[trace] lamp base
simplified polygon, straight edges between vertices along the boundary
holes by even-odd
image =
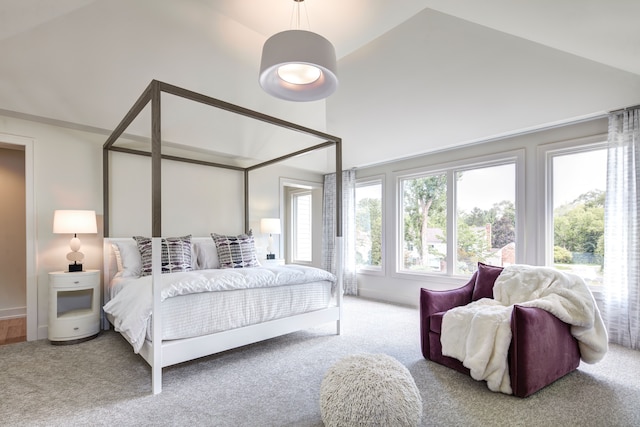
[[[73,264],[69,264],[69,268],[68,271],[71,272],[82,272],[83,270],[83,265],[81,264],[75,263]]]
[[[274,254],[270,253],[272,254],[267,254],[267,258],[265,259],[270,260],[275,260],[275,254]]]

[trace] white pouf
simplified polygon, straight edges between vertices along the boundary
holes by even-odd
[[[326,373],[321,384],[320,393],[320,406],[323,423],[329,427],[364,426],[417,426],[422,415],[422,399],[411,374],[399,361],[385,354],[360,354],[346,357],[334,364]]]

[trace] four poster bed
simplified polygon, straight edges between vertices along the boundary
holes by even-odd
[[[260,266],[252,251],[254,242],[249,227],[249,179],[252,171],[308,152],[333,146],[335,151],[336,194],[342,194],[341,169],[341,142],[339,138],[155,80],[149,85],[103,146],[104,260],[104,328],[108,330],[110,322],[151,366],[153,394],[161,393],[162,387],[162,368],[168,366],[304,329],[326,322],[336,322],[336,331],[339,335],[342,304],[342,250],[341,197],[336,197],[336,274],[305,266]],[[231,165],[165,155],[161,151],[161,92],[321,139],[322,143],[244,168]],[[203,237],[184,236],[177,238],[162,237],[161,220],[161,163],[162,159],[236,170],[244,175],[244,232],[231,236],[213,234]],[[110,151],[151,157],[152,237],[114,238],[110,236]],[[114,145],[147,104],[151,104],[151,151],[120,147]]]

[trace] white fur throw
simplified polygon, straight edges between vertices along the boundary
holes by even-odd
[[[592,294],[582,279],[575,275],[558,271],[550,268],[519,265],[507,266],[497,279],[493,289],[494,300],[485,298],[447,311],[443,317],[441,333],[442,354],[462,361],[464,366],[470,369],[472,377],[477,380],[486,380],[489,390],[512,394],[507,358],[511,338],[510,319],[514,303],[526,307],[536,307],[548,311],[566,323],[571,325],[571,333],[578,341],[582,360],[588,363],[596,363],[603,358],[608,348],[608,339],[605,327]]]
[[[402,364],[392,357],[382,354],[361,354],[346,357],[335,364],[328,370],[321,384],[320,395],[320,406],[323,422],[327,427],[368,426],[393,426],[400,427],[418,426],[422,412],[422,399],[411,374]]]

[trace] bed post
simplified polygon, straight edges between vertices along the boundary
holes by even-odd
[[[336,323],[336,333],[340,336],[342,326],[341,321],[342,317],[343,295],[343,228],[342,205],[343,198],[342,191],[342,156],[341,139],[337,138],[335,143],[336,171],[336,197],[335,201],[336,213],[336,264],[337,286],[337,303],[339,314]]]
[[[153,291],[152,314],[152,362],[151,366],[152,374],[152,391],[154,395],[162,392],[162,340],[161,321],[158,308],[160,307],[161,301],[161,237],[152,237],[152,287]]]
[[[158,82],[154,80],[152,84],[151,100],[152,138],[151,144],[152,152],[152,165],[151,169],[152,181],[152,292],[153,296],[152,309],[152,361],[152,388],[153,394],[159,394],[162,390],[162,335],[160,306],[161,300],[161,176],[161,94]]]

